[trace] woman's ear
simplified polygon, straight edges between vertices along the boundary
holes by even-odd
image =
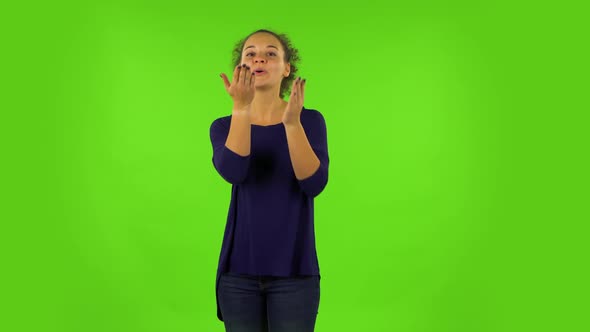
[[[291,67],[290,63],[287,63],[286,66],[285,77],[288,77],[290,75]]]

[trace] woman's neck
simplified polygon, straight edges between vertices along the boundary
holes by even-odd
[[[250,116],[254,121],[261,122],[276,122],[277,118],[282,118],[282,115],[287,104],[287,102],[280,98],[277,94],[273,94],[256,91],[256,94],[251,106]]]

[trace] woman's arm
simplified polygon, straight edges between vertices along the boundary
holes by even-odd
[[[233,110],[229,127],[221,121],[219,119],[213,122],[210,128],[210,136],[213,149],[213,156],[212,161],[216,170],[226,181],[232,184],[238,184],[243,182],[246,178],[250,162],[250,121],[249,114],[241,111]]]
[[[327,139],[327,133],[325,121],[321,113],[314,110],[304,128],[301,122],[290,125],[285,125],[290,157],[295,174],[302,190],[309,196],[313,198],[320,194],[328,183],[328,177],[329,161]]]
[[[225,142],[226,147],[241,156],[247,156],[250,154],[251,140],[251,124],[249,110],[239,109],[233,108],[232,113],[231,124],[226,143]]]
[[[301,123],[290,125],[285,126],[289,152],[295,175],[298,180],[306,179],[316,172],[320,165],[320,161],[313,150],[306,135],[303,127]]]

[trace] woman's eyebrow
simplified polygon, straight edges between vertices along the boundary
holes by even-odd
[[[279,49],[275,46],[273,45],[269,45],[266,47],[271,47],[277,49],[277,50]],[[251,45],[245,48],[246,49],[250,48],[255,47],[255,45]]]

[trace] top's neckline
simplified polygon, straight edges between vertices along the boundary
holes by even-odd
[[[277,126],[282,124],[284,123],[280,122],[279,123],[267,125],[251,124],[252,126],[263,127],[270,127]]]
[[[282,124],[283,124],[282,121],[281,122],[273,124],[267,125],[251,124],[251,126],[262,127],[273,127],[278,126]],[[303,110],[306,108],[302,106],[302,110]]]

